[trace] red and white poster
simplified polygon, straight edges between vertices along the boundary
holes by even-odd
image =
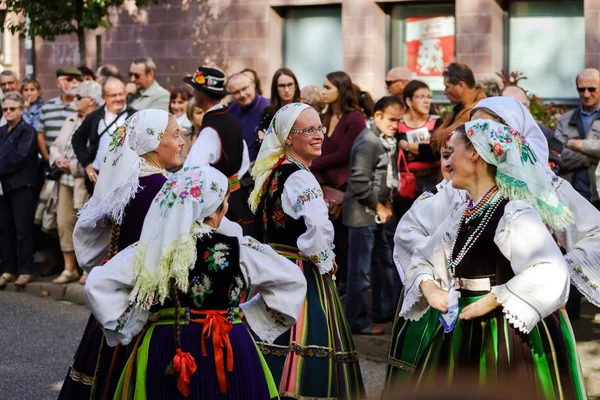
[[[454,61],[455,25],[455,18],[452,16],[434,16],[436,17],[414,18],[406,18],[407,67],[414,72],[420,77],[440,77],[445,67],[450,63]]]

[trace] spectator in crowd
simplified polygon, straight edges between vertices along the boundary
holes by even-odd
[[[555,132],[538,121],[538,125],[548,141],[549,153],[549,165],[554,173],[558,175],[562,164],[561,153],[564,147],[561,141],[555,137]],[[510,97],[514,98],[520,102],[530,111],[530,105],[531,101],[524,89],[515,85],[509,85],[504,87],[501,93],[502,97]]]
[[[75,111],[74,106],[74,100],[77,88],[81,79],[81,73],[77,68],[71,67],[59,68],[56,73],[57,79],[56,84],[60,91],[60,95],[47,101],[42,108],[39,121],[36,127],[38,134],[38,146],[45,163],[49,163],[49,148],[57,137],[67,117],[74,115]]]
[[[347,227],[342,223],[340,209],[350,172],[349,160],[353,144],[355,140],[365,127],[365,121],[354,92],[351,78],[343,71],[328,73],[323,83],[322,98],[327,107],[326,112],[321,116],[323,125],[326,129],[321,156],[315,159],[312,164],[311,169],[322,187],[325,198],[329,203],[330,218],[333,223],[336,232],[335,239],[337,262],[339,267],[338,276],[338,284],[341,292],[344,292],[347,273],[347,257],[348,253],[347,234]]]
[[[374,113],[374,109],[375,103],[370,93],[362,90],[357,84],[353,84],[353,88],[359,105],[361,109],[366,121],[373,117]]]
[[[97,69],[96,74],[96,81],[101,85],[105,82],[107,78],[112,77],[120,77],[120,73],[118,69],[115,65],[111,64],[104,64],[106,65],[102,65]]]
[[[437,152],[445,136],[455,130],[455,128],[469,121],[470,112],[477,103],[487,97],[480,86],[476,86],[475,78],[472,71],[467,65],[458,63],[452,63],[443,71],[443,76],[445,88],[444,93],[455,106],[452,111],[443,122],[441,126],[437,129],[432,136],[431,141],[432,146]]]
[[[263,95],[263,91],[260,79],[256,71],[252,69],[248,68],[246,68],[240,72],[247,76],[255,83],[256,93],[257,93],[262,96]]]
[[[175,116],[179,125],[180,129],[180,134],[189,135],[191,128],[191,122],[188,118],[186,112],[188,107],[188,103],[191,96],[189,90],[184,87],[174,89],[171,93],[170,96],[169,112]]]
[[[2,101],[2,111],[7,121],[6,125],[0,127],[0,238],[0,257],[2,261],[3,274],[0,278],[0,287],[4,287],[8,283],[16,280],[15,284],[21,286],[25,285],[31,281],[33,264],[33,224],[35,208],[37,200],[38,166],[36,132],[34,128],[22,120],[22,116],[24,109],[24,100],[20,93],[16,92],[4,93]],[[20,274],[17,279],[16,273]]]
[[[392,257],[393,241],[396,224],[392,208],[392,197],[398,189],[397,149],[396,132],[404,108],[397,96],[387,96],[379,100],[374,107],[374,117],[368,120],[366,127],[354,142],[350,159],[350,174],[343,204],[343,220],[349,231],[348,277],[345,311],[351,331],[355,333],[370,335],[379,335],[384,333],[384,329],[372,325],[373,320],[377,322],[394,321],[396,303],[401,285]],[[368,317],[367,308],[370,271],[372,276],[371,285],[373,297],[372,306],[372,320]]]
[[[270,105],[265,108],[261,117],[258,128],[258,140],[262,141],[274,115],[283,106],[292,102],[301,102],[300,89],[297,79],[293,72],[289,68],[283,67],[275,71],[271,85],[271,94]]]
[[[81,66],[77,68],[82,72],[82,81],[95,81],[96,77],[94,73],[91,69],[84,65]]]
[[[243,73],[238,73],[229,77],[226,87],[233,100],[228,109],[228,110],[236,119],[242,131],[242,136],[248,148],[250,161],[255,161],[259,149],[256,142],[259,123],[264,110],[269,104],[269,100],[263,97],[256,92],[255,83],[252,79]]]
[[[574,189],[593,204],[596,208],[600,209],[600,201],[595,178],[595,172],[598,162],[600,142],[600,72],[593,68],[586,68],[575,78],[581,103],[579,107],[562,115],[557,124],[556,136],[565,146],[561,155],[562,161],[560,176],[570,182]]]
[[[105,102],[104,106],[88,114],[72,137],[72,144],[74,152],[80,164],[86,169],[86,184],[91,195],[93,188],[104,161],[104,157],[109,147],[112,137],[116,131],[136,110],[126,105],[125,85],[119,78],[109,77],[102,86],[102,98]]]
[[[41,115],[41,111],[44,104],[41,86],[38,80],[33,78],[24,78],[22,82],[20,90],[25,102],[24,104],[25,110],[22,117],[25,122],[35,127],[38,123]]]
[[[387,75],[385,80],[386,88],[390,95],[397,96],[402,102],[404,88],[414,77],[415,74],[409,69],[405,67],[395,67],[390,70]]]
[[[62,172],[59,182],[57,209],[57,221],[60,244],[64,260],[64,271],[52,282],[62,284],[77,280],[79,276],[76,263],[73,241],[73,232],[76,221],[76,214],[89,198],[85,183],[85,170],[78,161],[72,148],[72,137],[75,132],[87,115],[103,104],[101,86],[93,80],[89,80],[82,83],[77,90],[75,105],[76,114],[67,118],[56,140],[50,148],[50,166],[60,168]]]
[[[18,78],[14,71],[6,70],[0,73],[0,88],[3,94],[10,92],[17,91],[18,89]],[[0,126],[6,125],[6,120],[2,117],[0,120]]]
[[[442,120],[436,115],[430,113],[431,108],[432,94],[428,85],[421,81],[413,80],[406,85],[403,92],[403,100],[407,110],[398,125],[398,132],[399,146],[408,161],[408,168],[415,175],[418,189],[416,197],[426,191],[432,191],[438,182],[439,172],[439,157],[435,154],[430,145],[431,134],[442,124]]]
[[[322,89],[315,85],[309,85],[301,88],[301,101],[309,105],[315,109],[320,115],[325,107],[322,97]]]
[[[204,112],[200,106],[199,108],[196,104],[195,98],[191,97],[188,103],[186,114],[192,125],[189,137],[190,144],[189,142],[188,152],[191,147],[195,142],[201,129],[204,113]]]
[[[154,61],[151,57],[145,57],[134,60],[129,69],[129,76],[131,84],[127,86],[128,102],[131,108],[136,110],[157,109],[168,111],[169,105],[170,94],[167,90],[160,86],[156,80],[157,67]]]

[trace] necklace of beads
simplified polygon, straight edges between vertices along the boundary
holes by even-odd
[[[485,210],[481,221],[474,231],[470,234],[462,248],[454,259],[454,252],[458,238],[458,231],[455,237],[447,264],[447,268],[450,270],[452,275],[454,276],[456,267],[462,260],[478,239],[494,213],[501,202],[503,198],[497,191],[487,202],[489,205]],[[461,218],[459,226],[461,230],[465,222],[466,221],[466,211]]]
[[[303,164],[294,159],[289,156],[286,156],[286,159],[297,166],[303,170],[309,170]]]
[[[496,184],[493,187],[489,189],[487,193],[479,200],[477,204],[473,203],[472,199],[469,200],[468,206],[465,212],[465,219],[467,223],[469,223],[474,220],[478,218],[486,209],[488,209],[493,202],[491,201],[496,198],[496,193],[498,193],[498,188]]]

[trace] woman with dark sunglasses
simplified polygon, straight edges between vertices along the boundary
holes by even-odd
[[[33,223],[37,194],[36,186],[38,179],[37,142],[37,134],[34,128],[23,121],[22,117],[24,110],[24,100],[19,92],[9,92],[2,98],[2,113],[8,123],[0,128],[0,238],[0,255],[4,272],[0,277],[0,289],[8,283],[14,281],[16,285],[23,286],[31,281],[33,265]],[[20,274],[17,279],[16,272]]]

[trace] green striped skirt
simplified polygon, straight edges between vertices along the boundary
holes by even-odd
[[[388,361],[384,393],[390,394],[405,390],[420,391],[435,387],[467,384],[473,388],[495,387],[509,381],[512,387],[518,386],[533,391],[537,396],[547,399],[583,399],[587,398],[571,325],[565,311],[559,309],[543,320],[528,334],[523,334],[510,325],[500,308],[471,321],[458,321],[454,330],[446,335],[438,321],[439,311],[430,308],[419,321],[408,321],[400,318],[395,322]],[[460,310],[484,296],[459,298]]]
[[[360,399],[366,397],[357,354],[351,333],[347,323],[339,296],[334,282],[329,274],[321,275],[316,266],[306,259],[298,255],[298,249],[286,246],[271,244],[278,253],[293,261],[303,270],[307,283],[307,295],[296,324],[272,344],[257,342],[272,373],[275,382],[279,384],[279,393],[281,397],[288,397],[296,399]]]

